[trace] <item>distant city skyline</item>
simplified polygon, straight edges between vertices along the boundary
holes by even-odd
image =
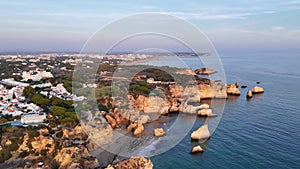
[[[132,0],[124,2],[120,0],[112,1],[59,1],[57,0],[45,2],[34,0],[23,1],[19,0],[2,0],[0,3],[1,8],[0,12],[1,16],[0,21],[0,35],[1,39],[0,52],[34,52],[38,51],[53,52],[79,52],[88,38],[100,28],[114,21],[126,16],[138,13],[149,12],[159,12],[176,16],[185,19],[196,26],[206,34],[218,50],[225,51],[298,51],[300,42],[300,24],[299,20],[300,12],[300,0],[288,0],[284,1],[274,0],[272,2],[264,0],[249,0],[239,1],[235,0],[221,1],[200,1],[192,0],[187,2],[175,0],[157,1],[159,0],[147,1]],[[124,46],[124,51],[134,50],[134,46],[139,44],[130,43],[131,46]],[[175,46],[170,46],[170,50],[177,50]]]

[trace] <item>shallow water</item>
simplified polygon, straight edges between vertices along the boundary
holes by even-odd
[[[300,64],[300,54],[277,53],[271,54],[254,54],[244,54],[236,55],[225,54],[221,56],[228,83],[234,83],[238,81],[240,85],[248,85],[248,89],[240,89],[242,93],[240,97],[232,97],[226,101],[226,106],[221,120],[217,129],[207,143],[201,144],[205,150],[203,154],[191,155],[189,153],[195,143],[191,142],[189,136],[192,130],[187,135],[180,143],[170,150],[164,153],[150,158],[156,168],[172,169],[177,168],[189,168],[193,169],[206,168],[300,168],[300,111],[299,104],[300,94],[299,90],[300,84],[300,72],[298,68]],[[246,100],[246,92],[256,85],[257,80],[261,82],[260,86],[265,89],[265,93],[261,95],[257,95],[250,100]],[[194,69],[199,67],[200,63],[194,58],[183,58],[184,62]],[[172,59],[166,58],[159,61],[148,62],[147,64],[162,65],[171,63]],[[196,129],[203,123],[203,119],[198,118],[192,129]],[[160,148],[159,143],[155,148]]]

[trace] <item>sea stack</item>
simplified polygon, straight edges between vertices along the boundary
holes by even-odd
[[[197,130],[195,131],[191,134],[191,139],[194,140],[198,140],[210,138],[210,133],[208,129],[208,125],[207,124],[202,126]]]
[[[201,146],[197,146],[195,147],[191,150],[190,154],[199,153],[203,152],[203,150]]]
[[[201,109],[203,110],[198,110],[198,115],[201,116],[214,117],[218,116],[212,112],[212,109]]]
[[[208,68],[201,68],[197,69],[194,71],[196,74],[205,75],[210,75],[216,73],[216,71],[212,69]]]
[[[248,91],[247,94],[247,98],[252,98],[252,96],[253,98],[252,91]]]
[[[239,85],[235,84],[231,84],[227,86],[227,90],[226,91],[228,95],[231,95],[240,96],[240,92],[238,88],[236,87]]]
[[[261,87],[257,87],[257,86],[253,88],[252,89],[252,94],[255,94],[264,93],[264,89]]]
[[[247,88],[249,86],[245,85],[242,85],[241,88]]]
[[[164,128],[158,128],[154,130],[154,134],[156,137],[160,137],[165,135],[165,133],[163,129]]]

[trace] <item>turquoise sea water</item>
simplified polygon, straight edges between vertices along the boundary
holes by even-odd
[[[188,134],[180,143],[170,150],[164,153],[150,158],[154,164],[155,168],[172,169],[189,168],[193,169],[206,168],[293,168],[300,168],[300,73],[299,69],[300,63],[300,54],[294,54],[279,53],[269,54],[254,54],[225,54],[221,56],[228,83],[233,83],[237,81],[242,85],[247,83],[248,89],[240,89],[242,94],[240,97],[232,97],[226,101],[226,105],[222,119],[217,129],[213,134],[209,141],[203,145],[205,150],[203,154],[197,155],[190,155],[189,153],[193,145]],[[262,83],[258,86],[262,86],[266,92],[247,101],[245,96],[247,91],[258,81]],[[199,67],[200,63],[194,58],[185,58],[182,60],[194,69]],[[161,60],[148,62],[147,64],[162,65],[169,65],[173,60],[170,58],[165,58]],[[197,129],[204,121],[199,118],[195,124],[193,130]],[[158,144],[156,148],[160,148]]]

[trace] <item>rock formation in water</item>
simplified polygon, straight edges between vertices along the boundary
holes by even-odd
[[[210,138],[210,133],[208,129],[208,125],[207,124],[202,126],[197,130],[195,131],[191,134],[191,139],[194,140],[198,140]]]
[[[209,109],[210,107],[210,105],[205,103],[203,105],[202,103],[199,107],[199,109]]]
[[[242,85],[241,88],[247,88],[249,86],[245,85]]]
[[[212,109],[200,109],[202,110],[198,110],[197,114],[200,116],[212,117],[216,117],[217,115],[212,112]]]
[[[195,76],[197,74],[190,68],[181,68],[183,69],[180,69],[174,73],[178,74],[189,75]]]
[[[204,75],[210,75],[216,73],[216,71],[212,69],[208,68],[199,68],[195,70],[196,75],[197,74]]]
[[[165,135],[165,130],[164,132],[163,128],[158,128],[154,130],[154,134],[156,137],[160,137]]]
[[[160,89],[163,95],[151,95],[147,96],[143,95],[127,95],[128,99],[127,101],[120,99],[119,100],[106,98],[103,105],[114,106],[118,107],[111,107],[108,112],[104,112],[102,113],[105,120],[110,126],[113,129],[119,129],[126,127],[128,131],[133,131],[133,134],[137,136],[141,134],[144,130],[144,126],[143,125],[157,119],[162,115],[165,115],[171,112],[181,112],[189,114],[198,114],[201,116],[207,116],[211,117],[216,116],[209,108],[209,105],[206,104],[195,107],[195,103],[200,103],[201,99],[223,98],[222,99],[227,98],[227,85],[223,83],[204,78],[195,77],[194,81],[189,81],[185,84],[179,84],[173,83],[154,86]],[[193,75],[190,69],[184,69],[178,73]]]
[[[255,94],[264,93],[264,89],[261,87],[257,87],[257,86],[253,88],[251,89],[253,90],[251,90],[253,94]]]
[[[248,98],[252,98],[253,96],[252,91],[248,91],[247,94],[246,98],[247,97]]]
[[[192,154],[197,153],[203,152],[203,150],[201,146],[197,146],[193,148],[190,153]]]
[[[226,91],[228,95],[232,95],[239,96],[241,94],[237,86],[237,84],[231,84],[227,86],[227,90]]]

